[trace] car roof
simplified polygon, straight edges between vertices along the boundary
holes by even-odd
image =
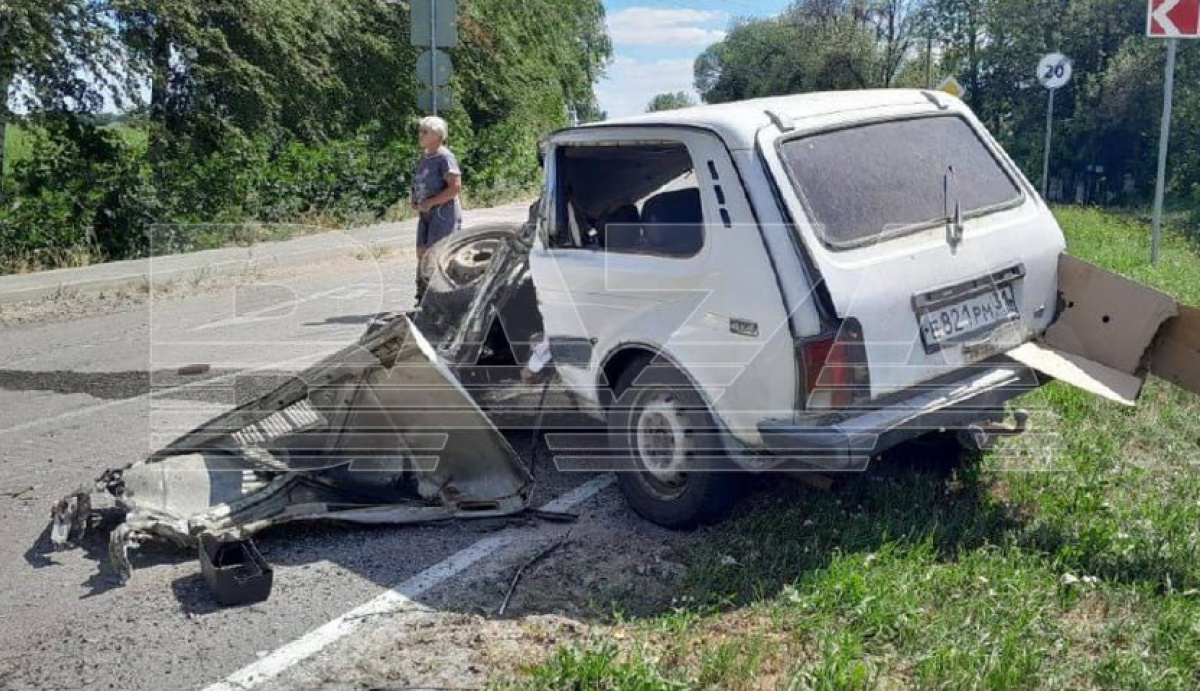
[[[731,149],[752,149],[757,131],[772,122],[769,112],[795,120],[837,113],[898,106],[921,105],[936,108],[932,98],[950,108],[961,107],[961,102],[949,94],[915,89],[875,89],[865,90],[820,92],[752,99],[734,102],[699,106],[607,120],[584,125],[564,131],[577,131],[595,128],[623,126],[684,126],[699,127],[715,131]]]

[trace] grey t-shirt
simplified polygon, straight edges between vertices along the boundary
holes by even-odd
[[[413,200],[418,203],[442,192],[447,186],[445,176],[451,173],[461,175],[459,165],[455,157],[447,147],[441,147],[435,154],[423,154],[417,166],[413,187]],[[434,244],[456,230],[461,226],[462,214],[458,197],[419,216],[417,245],[423,247]]]

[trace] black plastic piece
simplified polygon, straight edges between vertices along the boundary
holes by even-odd
[[[221,541],[213,535],[200,535],[199,557],[202,571],[208,587],[222,606],[239,606],[264,601],[269,597],[273,584],[273,569],[265,560],[253,542],[249,540]]]

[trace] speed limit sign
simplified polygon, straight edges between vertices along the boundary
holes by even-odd
[[[1070,60],[1062,54],[1057,52],[1045,55],[1040,61],[1037,68],[1037,77],[1040,83],[1048,89],[1058,89],[1065,85],[1069,82],[1072,72]]]
[[[1046,196],[1048,187],[1054,101],[1057,90],[1069,82],[1072,72],[1070,60],[1063,54],[1056,52],[1043,56],[1038,64],[1036,76],[1040,83],[1049,90],[1046,129],[1046,135],[1044,151],[1042,185],[1042,197]]]

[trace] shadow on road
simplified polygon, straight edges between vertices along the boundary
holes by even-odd
[[[303,326],[349,325],[360,325],[367,324],[376,314],[369,314],[367,315],[349,315],[329,317],[321,321],[304,323]]]
[[[61,394],[83,394],[105,400],[125,400],[149,394],[172,399],[213,402],[233,406],[255,399],[295,376],[292,372],[268,370],[206,369],[197,374],[182,373],[175,368],[147,371],[109,372],[41,371],[0,370],[0,389],[12,391],[43,391]]]
[[[122,520],[121,513],[114,509],[102,509],[94,512],[88,531],[74,547],[82,550],[86,558],[96,564],[96,570],[82,585],[90,590],[81,599],[96,597],[121,586],[120,579],[109,558],[109,534]],[[51,557],[56,553],[50,538],[51,528],[49,523],[24,554],[25,561],[36,570],[58,565]],[[164,547],[149,545],[138,554],[138,566],[145,567],[163,564],[179,563],[188,559],[186,553]]]
[[[171,589],[173,594],[180,606],[181,611],[190,615],[202,615],[217,612],[220,608],[213,595],[209,590],[202,574],[198,572],[174,580],[171,584]]]
[[[152,372],[114,372],[28,371],[0,370],[0,388],[12,391],[44,391],[62,394],[86,394],[99,399],[118,400],[136,397],[147,393],[151,390]]]

